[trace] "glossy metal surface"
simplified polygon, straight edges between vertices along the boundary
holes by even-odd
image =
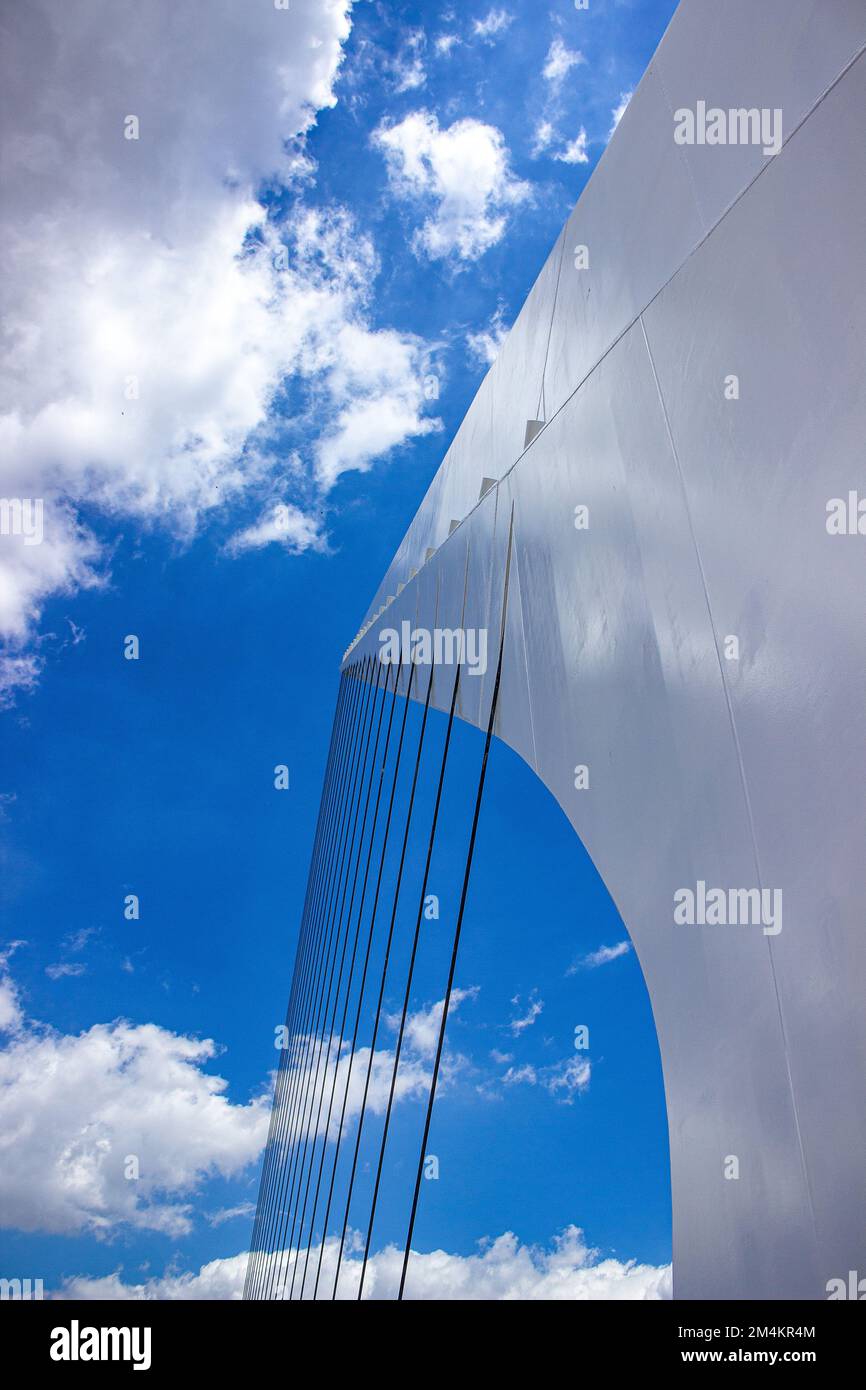
[[[866,1274],[866,639],[866,535],[828,536],[826,502],[866,488],[866,7],[861,0],[685,0],[443,462],[373,602],[351,655],[375,651],[382,626],[485,626],[497,642],[509,526],[513,547],[498,733],[547,784],[592,856],[634,942],[652,1000],[664,1070],[672,1164],[675,1297],[826,1298],[828,1280]],[[774,159],[752,146],[676,146],[673,111],[699,102],[783,110],[784,145]],[[701,880],[711,887],[782,890],[783,928],[674,925],[673,894]],[[483,727],[492,691],[492,673],[465,682],[460,716]],[[590,789],[574,789],[575,765],[590,767]],[[589,529],[575,530],[575,506],[589,507]],[[575,246],[589,247],[589,269],[575,269]],[[524,450],[527,420],[547,423]],[[725,398],[728,376],[739,377],[739,400]],[[739,660],[726,659],[730,636],[739,639]],[[500,481],[478,502],[484,475]]]

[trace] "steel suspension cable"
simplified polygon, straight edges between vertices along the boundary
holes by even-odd
[[[339,1120],[337,1125],[332,1166],[318,1258],[316,1276],[313,1292],[313,1300],[317,1298],[330,1213],[343,1132],[348,1097],[374,934],[379,899],[388,846],[408,713],[411,700],[411,692],[416,668],[412,663],[404,703],[404,707],[396,756],[372,908],[355,1018],[349,1054]]]
[[[345,874],[341,871],[340,881],[341,889],[334,904],[333,955],[329,951],[326,975],[328,982],[312,1036],[313,1046],[306,1071],[307,1079],[306,1093],[298,1111],[298,1134],[289,1187],[289,1207],[293,1210],[288,1245],[284,1244],[281,1259],[291,1257],[293,1276],[297,1267],[298,1252],[295,1246],[295,1233],[303,1183],[313,1110],[319,1090],[319,1070],[323,1053],[324,1031],[334,984],[334,975],[341,937],[344,943],[341,961],[345,958],[345,942],[347,933],[343,928],[345,899],[354,853],[358,814],[365,786],[370,787],[367,773],[370,736],[375,720],[378,692],[378,675],[376,685],[370,688],[369,721],[366,728],[361,763],[362,773],[357,782],[358,795],[353,800],[352,830],[348,848],[348,856],[344,853]],[[288,1210],[285,1217],[285,1228],[288,1224]],[[285,1297],[285,1284],[281,1296]]]
[[[410,1217],[404,1252],[398,1296],[398,1302],[403,1300],[412,1239],[416,1220],[423,1169],[430,1129],[454,979],[485,781],[489,754],[497,711],[502,669],[513,535],[513,509],[512,511],[506,564],[497,666],[470,835],[460,901],[454,936],[433,1072],[417,1169]]]
[[[336,1266],[333,1290],[331,1295],[332,1301],[336,1299],[356,1174],[370,1082],[375,1053],[393,936],[406,857],[406,853],[418,781],[435,671],[435,666],[432,662],[418,742],[406,819],[384,958],[377,1004],[354,1150]]]
[[[313,889],[309,904],[304,951],[294,988],[296,997],[288,1035],[289,1045],[280,1055],[280,1072],[273,1110],[276,1124],[271,1150],[267,1189],[260,1197],[259,1205],[262,1213],[262,1227],[267,1232],[271,1223],[277,1167],[282,1146],[283,1106],[286,1089],[290,1084],[293,1074],[293,1060],[301,1046],[301,1036],[295,1027],[296,1015],[302,1011],[310,959],[314,954],[319,891],[322,880],[327,881],[333,857],[333,828],[341,801],[339,777],[334,776],[334,770],[341,767],[346,747],[350,746],[357,723],[361,686],[353,667],[340,735],[335,750],[327,815],[319,862],[312,872]],[[268,1236],[263,1242],[255,1278],[250,1291],[252,1298],[258,1294],[266,1269],[266,1252],[271,1240]]]
[[[310,1029],[316,1016],[318,997],[330,940],[328,908],[332,898],[335,881],[339,882],[345,845],[343,831],[350,808],[355,778],[350,779],[351,790],[347,797],[347,784],[343,774],[344,756],[337,767],[337,793],[326,871],[318,887],[311,928],[311,945],[301,1006],[296,1019],[297,1044],[289,1084],[283,1098],[277,1136],[278,1167],[271,1202],[268,1245],[271,1256],[276,1248],[281,1208],[284,1197],[288,1165],[293,1152],[292,1131],[297,1095],[305,1076],[304,1063],[312,1044]],[[353,722],[344,749],[356,770],[355,752],[363,735],[369,692],[365,679],[365,662],[358,670],[357,699]],[[261,1287],[262,1296],[269,1298],[276,1264],[272,1258]]]
[[[302,1240],[311,1180],[314,1167],[319,1128],[333,1044],[335,1024],[338,1011],[355,898],[362,856],[375,771],[378,761],[378,751],[386,699],[389,668],[385,667],[386,677],[379,709],[374,748],[366,790],[366,795],[348,909],[344,914],[345,890],[340,907],[340,920],[346,919],[342,947],[327,1047],[324,1052],[325,1067],[320,1088],[317,1068],[315,1089],[318,1099],[316,1118],[311,1131],[308,1124],[308,1139],[312,1133],[312,1146],[298,1233],[298,1252]],[[292,1269],[292,1280],[289,1297],[292,1298],[299,1262],[299,1252]],[[351,964],[353,970],[357,941],[357,930]],[[347,991],[346,1009],[348,1007],[348,990],[351,984],[351,975]],[[294,1242],[294,1230],[290,1239],[290,1248]],[[379,799],[377,795],[376,812],[378,816]],[[393,718],[394,698],[392,698],[391,713]],[[389,720],[388,733],[390,739],[391,720]],[[381,774],[378,787],[381,794]],[[370,839],[375,831],[375,822]]]
[[[315,867],[321,847],[330,796],[334,759],[339,742],[350,682],[349,674],[344,674],[339,687],[326,767],[304,907],[298,937],[291,993],[286,1015],[286,1039],[290,1036],[289,1023],[298,982],[299,967],[305,945],[305,928]],[[270,1159],[272,1155],[271,1143],[274,1133],[277,1111],[276,1100],[279,1084],[279,1073],[284,1070],[286,1048],[282,1047],[274,1101],[271,1110],[269,1130],[261,1174],[259,1198],[251,1241],[243,1294],[244,1299],[249,1298],[256,1265],[257,1249],[263,1212],[262,1195],[267,1190]]]
[[[395,1050],[387,1107],[382,1134],[357,1297],[361,1301],[368,1262],[395,1091],[420,935],[424,904],[433,852],[460,680],[461,666],[458,661],[455,677],[427,849],[424,871],[397,1042]]]
[[[315,1225],[328,1140],[329,1136],[341,1054],[345,1038],[345,1030],[351,998],[351,994],[373,853],[379,816],[384,780],[391,740],[396,702],[402,671],[402,659],[397,668],[389,715],[384,750],[382,755],[373,816],[351,957],[345,1000],[339,1031],[339,1046],[334,1066],[334,1071],[323,1134],[322,1148],[310,1222],[310,1230],[299,1297],[303,1301]],[[354,886],[348,915],[350,920],[353,912]]]
[[[341,903],[344,898],[353,856],[357,819],[366,778],[369,744],[376,706],[377,684],[368,683],[368,695],[363,722],[362,753],[353,773],[348,820],[352,826],[351,839],[341,832],[342,845],[339,869],[334,892],[329,898],[326,909],[327,938],[321,955],[315,1002],[301,1073],[302,1084],[290,1123],[290,1132],[293,1136],[291,1161],[285,1164],[276,1239],[279,1252],[274,1266],[275,1276],[269,1283],[267,1296],[276,1281],[280,1297],[284,1296],[285,1288],[282,1273],[286,1259],[293,1256],[292,1248],[284,1245],[291,1211],[292,1230],[296,1224],[300,1189],[298,1179],[302,1174],[306,1156],[309,1120],[314,1106],[323,1038],[323,1026],[330,1000],[341,930]],[[288,1197],[285,1208],[282,1201],[287,1191]]]

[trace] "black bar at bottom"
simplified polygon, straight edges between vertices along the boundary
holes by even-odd
[[[489,1380],[491,1366],[504,1357],[513,1374],[515,1356],[524,1352],[537,1365],[539,1333],[556,1336],[556,1361],[564,1361],[578,1378],[600,1370],[652,1372],[678,1366],[688,1373],[708,1364],[730,1369],[753,1366],[769,1370],[795,1365],[812,1369],[829,1386],[860,1364],[863,1317],[845,1302],[658,1302],[448,1303],[446,1312],[432,1313],[422,1304],[406,1302],[390,1315],[384,1311],[390,1304],[324,1303],[318,1314],[310,1302],[289,1309],[277,1303],[223,1302],[67,1302],[4,1302],[0,1308],[4,1351],[22,1371],[48,1372],[51,1380],[98,1373],[153,1375],[212,1372],[223,1381],[234,1370],[265,1376],[292,1371],[298,1333],[329,1333],[349,1317],[354,1332],[362,1338],[378,1316],[390,1317],[387,1330],[410,1319],[410,1329],[441,1328],[443,1315],[460,1321],[462,1378],[475,1367]],[[88,1359],[92,1349],[104,1354],[104,1359]]]

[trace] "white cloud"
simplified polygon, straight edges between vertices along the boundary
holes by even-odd
[[[628,92],[620,94],[620,101],[618,105],[612,109],[612,124],[610,129],[609,136],[612,136],[623,116],[633,94],[632,90]]]
[[[552,42],[546,58],[543,73],[545,80],[555,87],[559,86],[572,68],[586,62],[584,55],[578,50],[570,50],[558,35]]]
[[[562,150],[555,153],[554,158],[558,161],[570,164],[587,163],[589,158],[586,147],[588,138],[585,128],[581,127],[578,136],[566,145]]]
[[[543,1067],[536,1067],[529,1063],[510,1068],[501,1078],[502,1084],[508,1087],[523,1084],[542,1087],[557,1100],[570,1105],[575,1096],[587,1090],[591,1080],[591,1064],[588,1059],[575,1054]]]
[[[523,1244],[512,1232],[479,1242],[477,1253],[466,1256],[439,1250],[411,1255],[405,1293],[406,1299],[430,1301],[448,1300],[533,1301],[666,1300],[672,1297],[670,1266],[654,1266],[600,1257],[600,1252],[588,1246],[580,1229],[570,1225],[547,1248]],[[59,1296],[67,1299],[132,1300],[239,1300],[242,1296],[248,1256],[244,1253],[226,1259],[210,1261],[196,1273],[172,1273],[137,1284],[124,1283],[119,1272],[103,1278],[77,1277],[66,1281]],[[370,1258],[365,1279],[364,1299],[393,1300],[398,1290],[403,1252],[390,1245]],[[356,1299],[362,1261],[354,1243],[343,1258],[338,1294],[340,1300]],[[336,1242],[329,1239],[324,1248],[319,1296],[332,1290],[336,1263]],[[274,1277],[290,1277],[295,1251],[285,1251],[270,1256]],[[311,1270],[318,1266],[319,1245],[311,1250]],[[312,1281],[308,1281],[304,1298],[312,1297]]]
[[[629,953],[631,946],[629,941],[625,940],[611,947],[603,946],[579,959],[571,965],[566,973],[570,976],[575,974],[582,969],[592,969],[600,967]]]
[[[502,1078],[504,1084],[510,1086],[517,1084],[523,1084],[536,1085],[538,1080],[536,1068],[529,1063],[509,1068]]]
[[[240,1218],[250,1220],[255,1216],[256,1208],[255,1203],[247,1201],[230,1208],[224,1208],[208,1215],[208,1223],[213,1227],[218,1227],[228,1221]]]
[[[591,1064],[589,1060],[578,1055],[574,1055],[542,1071],[541,1083],[551,1095],[567,1104],[571,1104],[575,1095],[588,1089],[591,1078]]]
[[[4,195],[0,224],[6,256],[0,307],[7,328],[0,352],[0,495],[44,500],[44,537],[40,545],[4,535],[0,555],[0,702],[34,688],[42,662],[34,637],[47,599],[104,583],[113,534],[131,521],[189,539],[218,508],[236,508],[261,492],[280,465],[281,449],[269,430],[285,379],[297,376],[318,394],[310,420],[323,442],[311,461],[314,479],[326,491],[347,468],[368,468],[375,457],[436,426],[421,415],[422,344],[407,335],[372,331],[368,312],[377,265],[374,250],[345,213],[294,211],[287,226],[271,222],[258,192],[268,179],[298,189],[314,168],[299,146],[319,110],[334,104],[334,85],[349,29],[350,0],[325,0],[280,11],[268,5],[238,8],[236,0],[211,0],[204,23],[198,8],[163,0],[90,0],[84,8],[56,0],[34,0],[9,12],[4,33],[5,72]],[[362,386],[359,406],[336,357],[347,333],[361,339],[371,362],[383,351],[400,361],[386,378]],[[139,140],[124,139],[125,116],[139,119]],[[387,425],[374,427],[377,407]]]
[[[136,1026],[122,1020],[95,1026],[75,1037],[23,1021],[10,980],[0,984],[0,1018],[15,1030],[0,1057],[0,1226],[59,1234],[108,1233],[122,1225],[180,1236],[191,1229],[191,1207],[186,1200],[209,1175],[236,1176],[256,1159],[266,1139],[269,1109],[267,1095],[243,1105],[230,1103],[225,1094],[227,1082],[203,1069],[216,1053],[214,1042],[175,1034],[152,1024]],[[139,1179],[127,1179],[124,1166],[133,1154],[139,1162]]]
[[[422,30],[415,30],[408,35],[403,48],[392,65],[395,79],[395,90],[399,93],[417,89],[426,84],[426,73],[421,52],[427,41]]]
[[[23,1016],[18,989],[8,972],[8,965],[11,958],[20,947],[26,945],[24,941],[16,940],[9,943],[0,954],[0,1032],[17,1033],[23,1021]]]
[[[494,362],[510,329],[504,322],[504,306],[500,305],[486,326],[474,333],[467,334],[466,342],[470,354],[476,361],[485,366],[490,366]]]
[[[19,1028],[22,1020],[22,1012],[20,1006],[18,992],[14,983],[8,976],[4,975],[0,978],[0,1032],[13,1033]]]
[[[487,43],[494,42],[495,38],[509,28],[513,21],[514,16],[504,9],[494,9],[490,10],[484,18],[473,22],[473,33]]]
[[[66,977],[78,977],[84,974],[86,968],[84,964],[80,962],[67,962],[49,965],[45,968],[45,972],[51,980],[56,980]]]
[[[418,89],[426,84],[426,71],[421,58],[416,55],[399,66],[395,90],[399,93]]]
[[[347,322],[337,326],[327,343],[323,343],[322,367],[326,370],[332,409],[331,427],[317,446],[315,467],[317,483],[327,492],[344,471],[367,471],[374,460],[385,456],[408,439],[442,430],[442,421],[422,414],[426,405],[425,382],[430,374],[430,356],[418,339],[389,330],[372,333],[363,325]]]
[[[528,1028],[532,1026],[544,1008],[544,1001],[537,998],[537,992],[533,991],[528,1001],[525,1012],[511,1020],[509,1026],[513,1035],[518,1036]],[[515,996],[512,1002],[515,1006],[519,1006],[520,996]]]
[[[346,1095],[344,1128],[349,1129],[364,1107],[364,1092],[371,1055],[370,1047],[356,1047],[352,1060],[349,1041],[335,1037],[328,1053],[326,1039],[311,1037],[301,1041],[298,1065],[293,1065],[284,1082],[292,1095],[321,1088],[329,1097],[333,1087],[336,1098],[327,1139],[333,1143],[339,1135],[339,1115]],[[409,1044],[402,1051],[394,1091],[394,1103],[421,1099],[427,1096],[431,1080],[430,1058],[415,1052]],[[373,1115],[384,1114],[387,1107],[393,1073],[394,1051],[387,1047],[376,1048],[370,1073],[365,1109]],[[312,1109],[304,1114],[298,1112],[286,1127],[285,1143],[291,1143],[299,1134],[303,1137],[312,1132]],[[326,1104],[317,1113],[316,1139],[324,1135],[328,1117]],[[447,1085],[450,1070],[446,1068],[441,1079]],[[336,1064],[336,1085],[333,1079]]]
[[[552,122],[548,119],[542,119],[536,127],[531,155],[536,158],[551,146],[556,137],[556,132]]]
[[[395,1047],[377,1046],[370,1068],[370,1047],[356,1047],[352,1061],[350,1043],[336,1036],[327,1052],[327,1039],[311,1036],[301,1040],[300,1048],[294,1049],[292,1066],[284,1084],[294,1093],[310,1089],[317,1076],[327,1096],[333,1090],[337,1099],[332,1114],[328,1140],[334,1142],[339,1134],[338,1119],[346,1096],[344,1126],[349,1128],[361,1113],[366,1085],[366,1110],[375,1115],[384,1114],[387,1107],[393,1074]],[[432,1079],[432,1062],[435,1054],[445,1001],[441,1000],[428,1007],[407,1014],[400,1060],[394,1090],[394,1103],[426,1099]],[[438,1083],[437,1096],[446,1091],[459,1071],[466,1065],[464,1057],[445,1049]],[[452,990],[449,1014],[453,1014],[465,1000],[475,1000],[479,987]],[[311,1128],[308,1114],[288,1127],[287,1143]],[[326,1105],[318,1115],[317,1139],[324,1135],[328,1117]],[[400,1013],[383,1017],[385,1024],[396,1035],[400,1022]]]
[[[404,1030],[404,1043],[422,1057],[431,1057],[435,1055],[444,1007],[444,998],[426,1009],[407,1014]],[[453,988],[449,1005],[449,1018],[457,1011],[463,1001],[475,999],[480,991],[478,985],[465,989]],[[387,1017],[387,1024],[395,1031],[399,1028],[400,1014]]]
[[[320,532],[318,518],[303,511],[291,503],[275,503],[258,522],[235,535],[229,542],[227,549],[232,553],[261,548],[272,543],[282,544],[291,553],[301,553],[309,549],[325,550],[325,542]]]
[[[105,1235],[123,1225],[181,1236],[192,1230],[193,1207],[188,1200],[208,1176],[236,1177],[257,1158],[266,1141],[271,1097],[265,1093],[240,1106],[226,1098],[227,1081],[203,1069],[218,1054],[215,1042],[174,1034],[154,1024],[135,1025],[122,1019],[70,1037],[24,1019],[15,986],[6,969],[17,942],[0,955],[0,1029],[10,1035],[0,1054],[0,1226],[65,1234],[84,1232]],[[327,1138],[336,1140],[342,1097],[346,1092],[345,1127],[352,1126],[364,1104],[372,1115],[384,1115],[389,1099],[395,1055],[393,1047],[376,1047],[364,1101],[370,1047],[356,1047],[350,1071],[350,1045],[345,1040],[318,1035],[298,1038],[286,1084],[306,1092],[308,1082],[337,1097]],[[408,1017],[394,1094],[396,1104],[427,1097],[444,1000]],[[465,1059],[446,1052],[440,1077],[439,1093],[446,1090]],[[307,1131],[311,1112],[298,1115],[283,1140],[287,1143]],[[452,991],[452,1008],[477,995],[477,988]],[[129,1181],[124,1172],[129,1155],[138,1159],[140,1177]],[[318,1114],[317,1138],[324,1137],[328,1116],[325,1105]],[[220,1220],[241,1214],[240,1208],[229,1208]]]
[[[434,46],[436,53],[442,56],[450,56],[453,48],[461,43],[460,37],[453,33],[446,33],[438,36],[434,42]]]
[[[66,937],[63,943],[64,949],[75,953],[83,950],[90,939],[98,934],[99,929],[95,927],[86,927],[77,930]]]
[[[374,133],[373,142],[385,155],[391,187],[398,197],[420,204],[434,204],[434,209],[414,235],[412,248],[432,259],[476,260],[505,234],[509,213],[532,196],[530,185],[512,175],[509,152],[499,129],[469,117],[441,130],[436,115],[421,109],[396,124],[382,123]]]

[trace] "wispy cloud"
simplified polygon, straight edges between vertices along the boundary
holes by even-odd
[[[469,354],[483,366],[490,366],[494,362],[509,331],[509,327],[504,320],[504,307],[501,303],[485,327],[467,334],[466,341]]]
[[[518,1036],[534,1024],[536,1020],[542,1012],[544,1007],[544,1001],[537,997],[537,991],[533,990],[523,1012],[512,1018],[508,1026],[514,1036]],[[518,995],[511,1001],[516,1008],[520,1006],[520,996]]]
[[[566,973],[570,977],[582,970],[598,968],[620,958],[631,951],[631,943],[625,940],[611,946],[603,946],[572,963]]]
[[[518,1085],[540,1086],[558,1101],[564,1104],[572,1104],[575,1096],[588,1090],[591,1078],[591,1063],[588,1058],[575,1054],[555,1063],[539,1067],[528,1063],[509,1068],[500,1081],[508,1088]]]
[[[46,966],[45,972],[51,980],[56,980],[67,977],[79,977],[85,973],[86,968],[84,964],[79,962],[67,962],[53,964]]]
[[[487,42],[491,42],[508,29],[513,22],[514,18],[513,14],[502,8],[494,9],[490,10],[484,18],[473,22],[473,31],[476,36]]]
[[[631,99],[633,92],[620,93],[620,101],[618,105],[612,109],[612,122],[609,133],[609,137],[612,136],[620,122]]]
[[[221,1209],[207,1216],[208,1224],[213,1227],[218,1227],[231,1220],[240,1218],[249,1219],[255,1215],[256,1207],[252,1201],[246,1201],[235,1206]]]
[[[459,45],[462,41],[459,36],[453,33],[445,33],[438,36],[434,42],[434,46],[436,53],[442,56],[449,56],[454,48]]]
[[[425,85],[427,78],[422,55],[423,50],[426,45],[426,37],[422,30],[415,30],[407,35],[402,48],[394,62],[392,69],[395,81],[395,90],[399,93],[417,89]]]
[[[72,933],[65,938],[63,944],[64,949],[74,953],[82,951],[85,947],[88,941],[98,934],[99,930],[97,927],[84,927]]]

